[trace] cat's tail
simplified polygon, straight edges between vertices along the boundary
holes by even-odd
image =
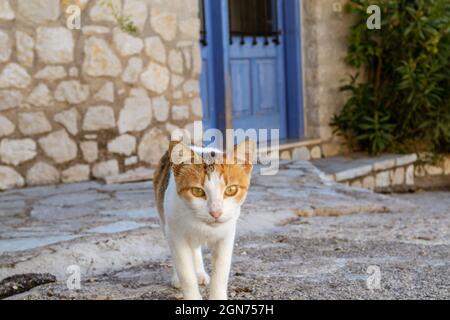
[[[155,195],[156,204],[160,219],[160,223],[164,231],[165,222],[164,207],[164,199],[167,188],[169,183],[170,171],[170,160],[169,151],[167,151],[160,160],[156,169],[154,173],[153,183]]]

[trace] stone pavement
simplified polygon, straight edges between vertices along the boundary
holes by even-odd
[[[177,293],[168,287],[169,267],[168,251],[159,228],[153,202],[153,193],[150,182],[118,185],[107,185],[91,182],[79,184],[16,190],[0,193],[0,279],[13,275],[32,272],[51,273],[60,281],[56,284],[39,287],[17,298],[177,298]],[[278,278],[286,275],[286,280],[292,277],[308,279],[344,268],[344,258],[330,255],[330,250],[340,256],[340,250],[355,250],[369,262],[373,253],[359,251],[370,243],[374,252],[387,243],[411,241],[413,247],[417,241],[421,246],[432,243],[439,246],[438,255],[433,261],[434,265],[448,266],[449,225],[448,200],[440,208],[439,219],[428,220],[409,199],[379,195],[365,190],[338,185],[323,178],[322,174],[308,162],[282,162],[280,172],[275,176],[254,176],[252,187],[239,224],[236,254],[237,277],[252,264],[251,257],[263,262],[247,276],[243,275],[242,283],[247,283],[248,288],[232,290],[236,298],[243,297],[267,298],[269,293],[261,285],[273,285],[269,280],[256,284],[251,279],[267,279],[267,272]],[[69,265],[80,265],[85,291],[81,293],[68,291],[65,282]],[[282,298],[286,291],[281,289],[272,296]],[[289,272],[290,265],[298,263],[293,272]],[[291,294],[295,298],[305,298],[309,296]],[[317,298],[324,292],[316,289]],[[419,219],[421,223],[412,223],[411,219]],[[391,259],[388,252],[385,261]]]

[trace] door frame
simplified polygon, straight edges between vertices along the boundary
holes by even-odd
[[[303,89],[301,29],[301,11],[300,0],[278,0],[282,1],[283,13],[283,36],[285,43],[285,50],[284,54],[285,62],[285,78],[286,88],[286,122],[288,139],[298,139],[304,137],[304,122]],[[209,42],[212,46],[212,55],[213,53],[212,65],[214,77],[212,89],[214,90],[215,108],[215,123],[217,128],[223,132],[229,128],[233,128],[231,83],[228,45],[229,41],[228,33],[229,27],[228,15],[222,13],[228,13],[228,0],[211,0],[209,11],[204,14],[211,15],[209,19],[213,18],[213,23],[210,24],[211,28],[210,33]]]

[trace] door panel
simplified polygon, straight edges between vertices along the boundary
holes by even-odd
[[[279,6],[282,0],[268,0],[229,0],[230,30],[229,60],[232,83],[233,121],[234,128],[251,129],[280,129],[280,139],[287,138],[285,88],[284,83],[284,44],[278,33],[280,29],[277,24],[281,19]]]
[[[226,87],[228,75],[230,82],[232,109],[232,124],[234,128],[249,129],[280,129],[280,139],[287,139],[287,109],[285,79],[286,75],[283,10],[283,3],[298,0],[199,0],[202,4],[202,48],[203,68],[201,78],[201,90],[204,113],[204,128],[216,127],[224,128],[225,118],[228,114],[225,110],[226,90],[220,90]]]
[[[251,100],[252,96],[248,94],[251,90],[251,85],[252,81],[250,76],[251,74],[251,68],[250,61],[242,59],[237,59],[231,62],[230,61],[231,78],[231,82],[233,97],[233,116],[238,117],[247,115],[251,115],[251,105],[252,101]]]
[[[277,86],[276,79],[277,78],[276,61],[268,59],[259,59],[255,61],[254,66],[255,70],[254,75],[255,90],[254,95],[256,99],[256,114],[259,115],[263,115],[266,113],[273,113],[279,111],[279,106],[277,102],[278,98]]]

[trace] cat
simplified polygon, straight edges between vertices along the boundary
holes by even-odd
[[[257,146],[251,139],[234,146],[233,150],[227,153],[211,148],[203,148],[195,146],[189,146],[181,142],[171,142],[169,149],[161,159],[155,171],[154,186],[157,207],[163,232],[168,242],[174,264],[174,271],[171,284],[177,288],[181,288],[185,300],[202,300],[198,285],[207,285],[211,282],[209,299],[214,300],[226,300],[237,221],[239,217],[241,207],[246,198],[250,183],[253,166],[252,161]],[[212,254],[212,273],[211,280],[204,267],[202,253],[202,248],[207,244]]]

